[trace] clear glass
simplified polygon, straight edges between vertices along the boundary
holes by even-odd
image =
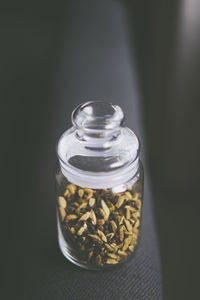
[[[142,212],[143,186],[143,169],[139,157],[139,143],[135,134],[129,129],[123,126],[124,114],[120,108],[109,103],[92,101],[83,104],[76,108],[72,114],[73,127],[66,131],[61,137],[57,145],[58,163],[56,173],[58,229],[58,237],[60,248],[65,257],[75,264],[88,269],[100,269],[120,264],[130,259],[136,250],[138,242]]]

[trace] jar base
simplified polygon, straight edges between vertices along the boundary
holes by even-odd
[[[63,236],[60,226],[59,221],[57,222],[58,228],[58,241],[59,247],[61,251],[65,258],[69,260],[69,261],[77,266],[87,270],[100,271],[110,270],[121,267],[127,263],[131,260],[135,253],[135,251],[125,260],[117,263],[117,264],[104,266],[102,267],[93,266],[76,259],[75,257],[70,254],[69,248]]]
[[[57,222],[58,228],[58,241],[59,247],[61,251],[65,258],[66,258],[72,263],[82,268],[89,270],[94,270],[99,271],[103,269],[104,268],[99,267],[87,266],[89,265],[85,263],[77,260],[71,255],[70,254],[68,248],[69,248],[63,236],[60,226],[59,221]]]

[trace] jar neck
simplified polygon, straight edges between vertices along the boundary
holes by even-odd
[[[117,130],[107,131],[101,131],[103,132],[97,131],[87,131],[80,129],[76,129],[75,127],[75,131],[76,137],[79,141],[84,142],[88,149],[92,150],[93,149],[100,149],[104,150],[109,148],[113,146],[112,145],[120,136],[121,131],[119,127]]]

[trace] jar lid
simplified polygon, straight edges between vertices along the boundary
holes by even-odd
[[[80,105],[73,111],[72,116],[73,127],[63,133],[58,142],[57,151],[62,173],[71,182],[80,186],[92,188],[111,188],[125,183],[133,179],[138,169],[139,141],[135,134],[128,128],[123,125],[124,117],[122,109],[118,106],[110,103],[99,101],[91,101]]]

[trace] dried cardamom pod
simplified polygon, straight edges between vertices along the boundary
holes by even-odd
[[[133,219],[128,220],[134,225],[135,224],[135,220]]]
[[[112,220],[111,219],[111,224],[113,232],[116,233],[117,229],[117,227],[116,223]]]
[[[105,211],[101,208],[99,208],[99,214],[100,212],[101,216],[105,217],[103,218],[106,219],[106,215]]]
[[[65,198],[66,197],[70,197],[70,192],[67,188],[64,193]]]
[[[137,219],[134,226],[136,228],[138,228],[140,224],[140,220],[138,219]]]
[[[132,196],[130,192],[128,190],[126,193],[125,191],[125,196],[127,200],[131,200],[132,198]]]
[[[140,210],[141,208],[141,200],[137,199],[135,200],[137,208]]]
[[[90,214],[91,221],[93,225],[96,225],[97,219],[96,221],[96,216],[93,210],[94,209],[91,209]]]
[[[112,248],[109,244],[105,244],[105,246],[107,250],[112,252],[113,250],[114,252],[113,246]]]
[[[125,216],[119,216],[118,223],[119,221],[119,225],[123,224],[125,218],[123,217]]]
[[[134,250],[134,245],[130,245],[128,248],[129,250],[133,252]]]
[[[103,232],[98,229],[97,228],[98,235],[101,237],[102,241],[106,242],[107,244],[107,239]]]
[[[89,201],[89,206],[92,207],[95,205],[95,200],[96,202],[95,198],[90,198]]]
[[[108,258],[106,262],[108,264],[114,264],[118,263],[118,260],[116,259]]]
[[[123,251],[119,250],[118,249],[118,254],[122,256],[127,256],[127,253]]]
[[[105,214],[105,219],[108,220],[110,213],[110,211],[104,200],[102,198],[101,203],[102,209],[104,210]]]
[[[118,257],[116,254],[112,253],[107,253],[108,256],[112,258],[117,259]]]
[[[132,238],[132,236],[128,236],[124,241],[124,247],[123,245],[122,251],[126,251],[128,248],[131,242]]]
[[[81,236],[83,233],[87,228],[87,224],[85,222],[84,225],[78,230],[77,235]]]
[[[82,198],[84,194],[84,190],[83,189],[79,189],[78,192],[79,197],[81,197]]]
[[[115,244],[117,243],[111,243],[110,245],[113,249],[113,250],[115,253],[118,249],[117,245]]]
[[[133,227],[133,228],[132,232],[138,235],[139,231],[137,227]]]
[[[79,222],[81,221],[85,221],[89,218],[90,218],[91,213],[89,212],[87,212],[80,217]]]
[[[59,206],[64,208],[65,209],[67,205],[67,203],[64,197],[60,196],[59,195],[58,200]]]
[[[118,249],[121,249],[123,247],[123,243],[117,245]]]
[[[84,192],[86,192],[87,196],[85,197],[87,200],[91,198],[93,195],[94,191],[92,189],[86,188],[85,187]]]
[[[133,216],[136,220],[137,219],[140,217],[140,213],[141,212],[137,211],[133,213]]]
[[[77,188],[76,185],[72,184],[69,184],[68,187],[67,187],[71,194],[75,194]]]
[[[129,205],[126,205],[125,208],[127,209],[128,208],[131,212],[135,212],[137,210],[135,208]]]
[[[129,220],[124,219],[124,222],[128,231],[132,233],[132,226],[129,221]]]
[[[72,220],[73,220],[77,219],[77,215],[72,214],[68,215],[65,219],[65,221],[66,223]]]
[[[115,206],[118,208],[120,208],[124,202],[125,198],[125,196],[120,196],[118,199],[118,200]]]
[[[115,234],[114,233],[110,233],[106,235],[108,237],[106,238],[112,239],[113,238]]]
[[[126,218],[127,220],[130,219],[131,214],[130,211],[129,207],[126,206]]]
[[[64,208],[60,206],[59,205],[59,209],[58,207],[60,214],[62,222],[63,221],[66,215],[66,212]]]
[[[120,241],[123,241],[124,239],[124,226],[120,226],[119,233]]]
[[[87,235],[90,237],[95,241],[101,244],[102,244],[102,241],[100,237],[96,235],[90,234]]]
[[[82,202],[76,210],[76,213],[79,214],[81,210],[86,208],[87,206],[87,202],[83,202],[83,204]]]

